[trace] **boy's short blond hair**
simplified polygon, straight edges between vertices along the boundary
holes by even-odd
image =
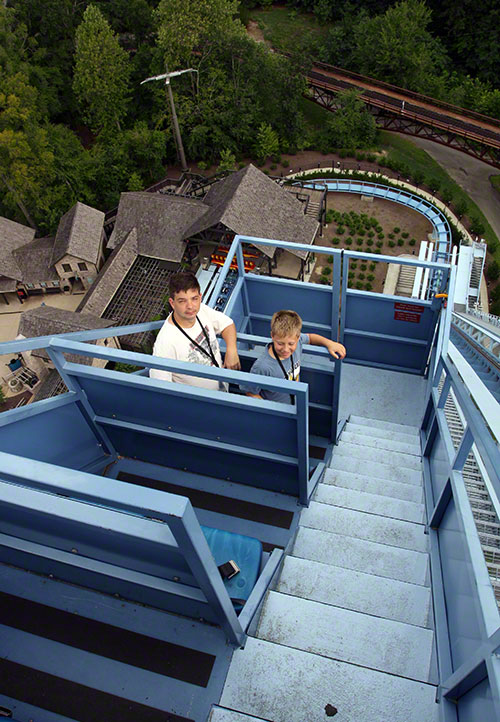
[[[271,320],[271,335],[280,338],[291,336],[295,336],[299,337],[302,329],[302,319],[295,311],[289,310],[282,310],[275,312]]]

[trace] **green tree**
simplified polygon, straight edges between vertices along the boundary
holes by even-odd
[[[236,162],[236,158],[234,154],[230,150],[226,149],[221,151],[219,164],[217,168],[217,172],[230,171],[235,170]]]
[[[324,150],[328,151],[334,148],[361,148],[373,145],[377,132],[374,118],[367,110],[357,91],[346,91],[337,95],[338,110],[329,116],[323,135],[327,146]]]
[[[489,264],[486,269],[486,275],[490,281],[496,281],[500,276],[500,264],[496,260],[492,260]]]
[[[355,28],[356,46],[353,52],[353,60],[359,72],[414,90],[425,91],[430,77],[437,75],[445,68],[447,59],[445,51],[440,41],[434,38],[428,29],[431,18],[431,12],[423,0],[404,0],[389,8],[384,14],[362,19]]]
[[[267,158],[271,156],[279,153],[279,139],[277,134],[268,123],[261,123],[257,134],[255,146],[255,153],[260,162],[264,163]]]
[[[128,55],[120,46],[118,41],[99,9],[93,5],[89,5],[84,13],[83,20],[76,32],[75,69],[73,83],[73,88],[79,103],[82,116],[94,132],[111,129],[115,125],[120,131],[120,124],[126,114],[127,110],[129,72]]]
[[[158,45],[170,70],[185,66],[191,62],[194,50],[198,53],[198,65],[201,65],[214,50],[213,42],[223,36],[244,35],[244,27],[236,17],[238,10],[238,0],[161,0],[156,10],[156,19],[158,27]]]

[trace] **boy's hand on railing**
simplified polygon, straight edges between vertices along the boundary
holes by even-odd
[[[331,356],[338,359],[338,358],[343,359],[346,355],[346,351],[345,347],[341,344],[333,341],[329,341],[326,347]]]

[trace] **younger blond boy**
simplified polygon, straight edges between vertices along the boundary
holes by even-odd
[[[299,381],[302,350],[304,344],[324,346],[334,358],[344,358],[346,354],[346,348],[341,344],[314,333],[307,334],[301,333],[302,325],[302,319],[295,311],[287,310],[276,311],[271,320],[271,342],[264,350],[262,354],[254,363],[250,371],[265,376]],[[276,401],[283,403],[292,403],[290,394],[262,389],[256,384],[241,384],[240,388],[246,395],[262,399]]]

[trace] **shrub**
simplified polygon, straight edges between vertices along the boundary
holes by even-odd
[[[500,284],[498,284],[492,291],[490,295],[490,300],[493,302],[500,301]]]
[[[399,246],[403,246],[404,244],[404,240],[401,238],[400,237],[397,241],[397,245]]]
[[[368,282],[368,283],[365,284],[365,290],[367,291],[371,291],[373,288],[372,284]]]
[[[273,163],[273,164],[270,165],[270,169],[272,170],[276,170],[277,166],[277,165]]]
[[[371,163],[375,163],[377,159],[376,155],[372,154],[368,154],[366,160]]]
[[[409,237],[409,233],[408,232],[404,232],[401,234],[402,238],[407,239]]]
[[[362,262],[360,266],[360,270],[362,271],[366,271],[367,269],[366,263],[364,262]]]
[[[352,238],[350,237],[346,238],[345,241],[346,245],[351,245],[352,243]]]
[[[333,255],[331,255],[327,257],[327,262],[331,264],[332,262],[333,264]]]
[[[365,278],[365,274],[363,273],[359,273],[358,275],[358,279],[360,280],[364,280]]]
[[[478,235],[482,235],[485,229],[484,225],[480,218],[476,216],[471,217],[470,229],[471,233]]]
[[[335,215],[335,212],[332,210],[328,210],[325,215],[325,220],[326,224],[330,224],[334,219]]]
[[[385,238],[385,234],[383,232],[379,232],[381,233],[378,233],[377,237],[379,238],[377,239],[384,240]]]
[[[332,238],[332,243],[334,244],[338,244],[340,242],[340,238],[336,237]]]
[[[492,313],[494,315],[500,316],[500,301],[497,301],[493,303],[490,308],[490,313]]]
[[[390,248],[394,248],[395,246],[395,242],[392,240],[391,239],[388,243],[388,244]]]
[[[375,276],[373,274],[369,274],[367,275],[367,279],[370,283],[371,282],[375,280]]]
[[[416,242],[416,239],[415,238],[411,238],[409,242],[410,247],[411,246],[415,246]]]
[[[486,273],[487,276],[490,281],[494,281],[498,279],[500,275],[500,267],[499,263],[495,260],[494,260],[487,266]]]
[[[370,219],[369,219],[371,227],[377,229],[379,225],[378,220],[374,217],[370,217]]]
[[[369,265],[369,269],[370,271],[374,271],[376,267],[376,263],[375,262],[371,262]]]
[[[374,253],[379,254],[381,254],[381,250],[380,248],[376,248],[374,251]]]
[[[339,225],[336,232],[340,235],[342,235],[345,231],[345,227],[341,225]]]
[[[369,231],[367,235],[368,237],[369,238],[373,238],[375,234],[373,231]]]
[[[355,277],[355,273],[352,271],[351,270],[348,274],[348,279],[353,279]]]
[[[366,230],[364,228],[360,228],[358,231],[359,236],[363,236],[362,237],[366,235]]]
[[[468,206],[467,202],[463,199],[460,199],[455,205],[455,212],[458,218],[460,219],[465,215],[467,214],[468,210]]]
[[[362,246],[363,242],[363,239],[362,238],[358,238],[357,237],[356,242],[358,246]]]
[[[289,167],[289,160],[287,159],[282,159],[281,163],[282,167],[286,168]]]
[[[376,244],[377,248],[382,248],[383,244],[383,242],[378,240]]]
[[[203,161],[199,161],[197,164],[199,170],[206,170],[209,166],[209,164],[207,162]]]
[[[392,240],[393,238],[394,240],[395,234],[393,233],[389,233],[388,236],[388,238]]]
[[[383,232],[383,227],[379,225],[377,225],[375,229],[377,233],[379,233]]]
[[[367,246],[372,246],[374,242],[373,239],[370,238],[369,240],[368,238],[366,242]]]
[[[393,228],[393,230],[394,234],[398,234],[400,232],[400,228],[396,226],[396,227]]]
[[[439,179],[435,178],[429,178],[426,182],[426,183],[431,190],[431,191],[435,193],[435,192],[439,191],[441,184]]]
[[[354,269],[354,271],[357,267],[357,261],[352,261],[350,264],[350,268]]]
[[[357,290],[362,290],[364,285],[361,281],[357,281],[355,286]]]
[[[328,276],[331,274],[332,270],[329,266],[325,266],[322,271],[322,275],[327,276]]]
[[[320,284],[327,285],[329,284],[329,279],[326,277],[322,276],[321,278],[320,276],[319,282]]]

